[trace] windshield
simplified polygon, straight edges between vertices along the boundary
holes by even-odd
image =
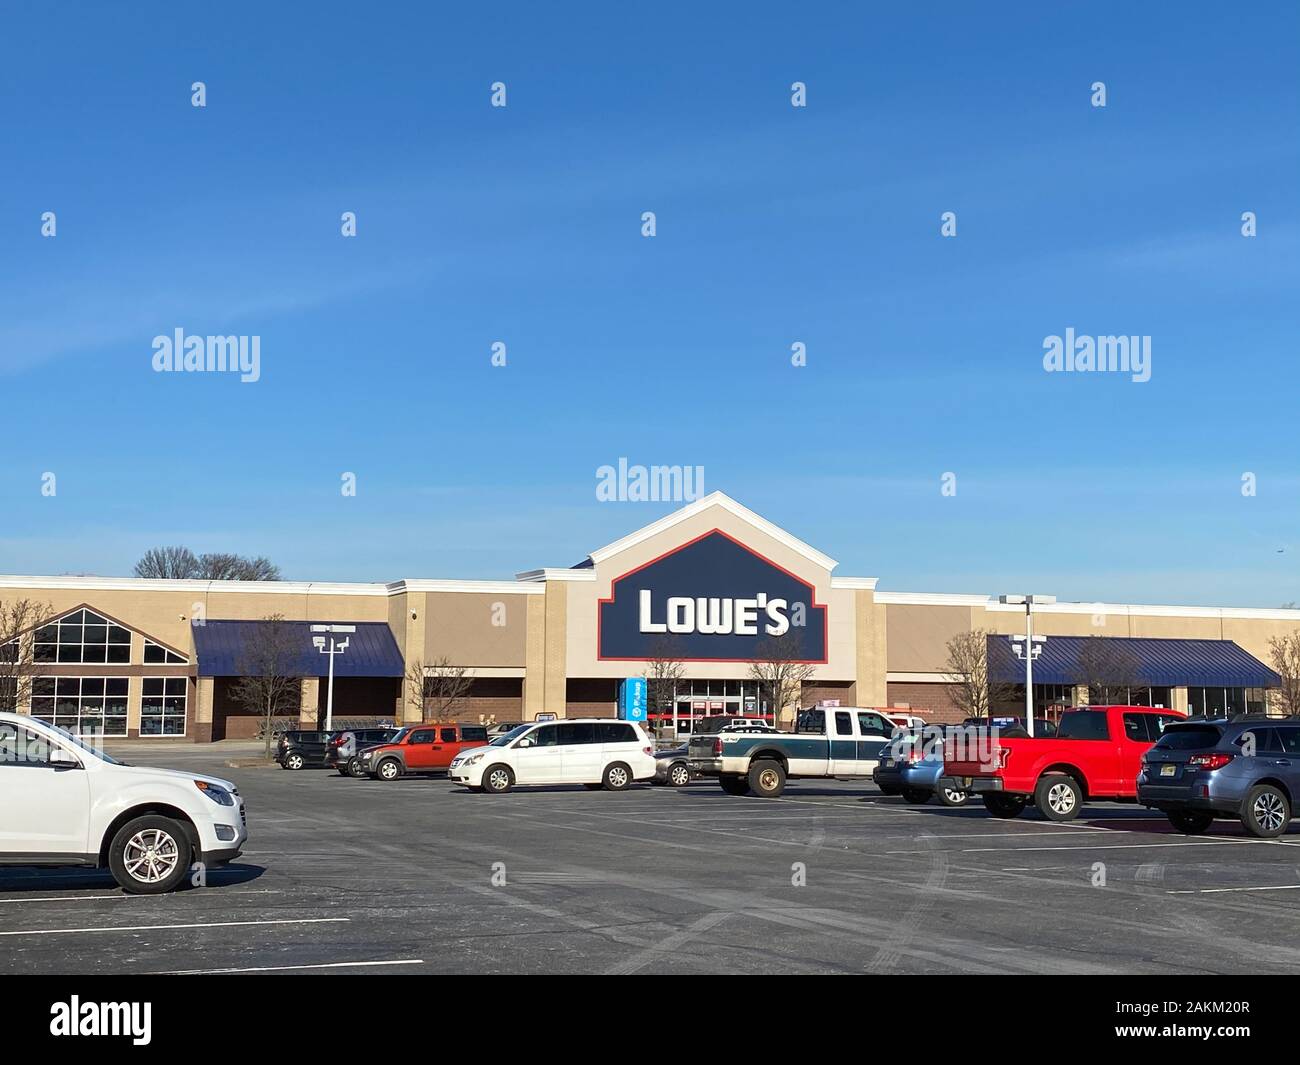
[[[44,724],[63,739],[82,750],[90,753],[101,760],[113,765],[121,765],[125,764],[108,755],[101,749],[85,742],[79,737],[69,732],[65,729],[43,719],[38,719]]]
[[[506,746],[525,733],[533,725],[529,724],[516,726],[516,727],[490,741],[489,745],[501,747]]]

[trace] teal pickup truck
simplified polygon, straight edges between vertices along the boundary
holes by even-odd
[[[888,744],[897,727],[877,710],[851,707],[820,707],[799,712],[795,733],[741,731],[692,736],[688,746],[688,762],[696,775],[717,778],[722,789],[729,794],[775,798],[783,793],[787,780],[799,778],[832,778],[869,779],[878,764],[881,750]]]

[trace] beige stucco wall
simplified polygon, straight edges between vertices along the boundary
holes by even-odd
[[[885,612],[888,641],[887,661],[889,672],[939,672],[944,669],[947,658],[946,644],[954,635],[972,630],[973,611],[970,607],[886,604]]]
[[[446,657],[453,665],[504,667],[523,667],[526,662],[527,627],[528,621],[527,596],[519,594],[449,592],[424,594],[424,637],[422,655],[427,664]]]

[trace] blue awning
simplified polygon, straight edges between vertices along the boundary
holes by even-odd
[[[1068,685],[1081,683],[1079,656],[1090,640],[1104,639],[1131,658],[1138,676],[1145,685],[1155,686],[1236,687],[1278,687],[1282,680],[1276,672],[1230,640],[1124,637],[1047,636],[1034,666],[1034,683]],[[989,677],[999,682],[1024,683],[1025,664],[1016,657],[1007,636],[989,636]]]
[[[258,621],[208,620],[205,624],[192,626],[200,676],[242,676],[249,658],[249,651],[259,639],[265,639],[268,627],[275,625],[287,629],[302,650],[289,673],[307,677],[327,676],[329,655],[319,652],[313,645],[312,624],[348,624],[356,627],[345,652],[334,656],[335,677],[403,677],[405,672],[402,655],[387,623],[379,622],[318,621]]]

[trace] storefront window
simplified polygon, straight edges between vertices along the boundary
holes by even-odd
[[[126,737],[128,680],[124,678],[82,677],[35,677],[32,682],[31,715],[50,721],[76,735]]]
[[[140,736],[185,736],[186,724],[187,682],[184,677],[174,678],[143,678],[140,731]]]

